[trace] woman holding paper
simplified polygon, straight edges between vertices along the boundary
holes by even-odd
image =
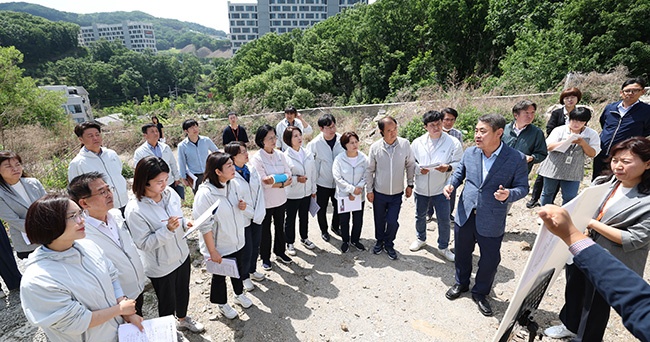
[[[610,190],[587,227],[587,231],[593,240],[642,277],[650,248],[650,196],[650,139],[639,137],[634,137],[616,144],[610,151],[611,158],[610,165],[613,175],[598,177],[593,183],[600,184],[609,183]],[[601,341],[609,318],[610,308],[604,299],[576,266],[567,264],[567,281],[565,293],[565,304],[560,313],[561,325],[549,328],[544,332],[549,336],[558,338],[577,335],[579,341]]]
[[[257,130],[255,140],[260,149],[251,160],[252,165],[260,175],[262,182],[266,212],[262,225],[262,239],[260,245],[260,253],[262,260],[262,268],[267,271],[273,269],[270,262],[271,250],[271,220],[274,224],[274,234],[273,251],[277,259],[286,264],[292,263],[292,259],[285,254],[284,218],[286,210],[287,197],[284,189],[292,184],[291,171],[285,155],[274,148],[277,140],[275,128],[267,124],[262,126]]]
[[[244,142],[240,141],[234,141],[229,143],[225,146],[224,151],[230,155],[233,161],[236,172],[235,177],[233,181],[238,184],[241,193],[247,204],[254,212],[252,219],[247,219],[248,224],[245,229],[245,237],[244,256],[240,259],[244,264],[247,270],[241,276],[244,288],[248,291],[252,291],[255,287],[251,280],[262,281],[265,279],[265,274],[256,271],[257,260],[259,256],[260,243],[262,232],[262,225],[266,212],[262,185],[259,174],[254,168],[250,168],[247,164],[249,160],[248,151]]]
[[[290,147],[284,152],[292,173],[292,181],[290,186],[286,188],[287,200],[286,218],[284,230],[287,245],[286,249],[288,254],[293,255],[297,255],[294,247],[295,237],[295,226],[296,216],[299,216],[299,230],[301,243],[308,249],[312,249],[316,247],[312,242],[308,240],[308,232],[309,210],[311,199],[316,197],[316,185],[315,181],[317,177],[316,172],[314,157],[312,153],[302,147],[302,131],[297,126],[290,126],[283,132],[283,141]]]
[[[207,210],[213,210],[213,218],[198,227],[201,233],[200,240],[200,249],[203,255],[211,262],[222,264],[226,258],[235,261],[240,278],[230,277],[235,296],[235,302],[245,308],[252,306],[252,302],[243,292],[243,284],[240,276],[248,272],[248,267],[242,262],[245,242],[245,228],[254,214],[253,209],[243,200],[242,191],[234,180],[236,173],[234,164],[229,154],[218,152],[213,152],[208,157],[206,163],[204,182],[200,185],[194,200],[193,211],[193,217],[198,218]],[[227,289],[224,274],[213,274],[211,284],[210,301],[218,305],[219,310],[226,318],[233,319],[239,315],[227,302]],[[215,202],[219,202],[216,208],[212,209]]]
[[[578,107],[569,112],[569,122],[565,125],[557,127],[553,130],[546,140],[547,147],[549,152],[548,157],[541,163],[538,173],[544,177],[541,199],[541,205],[551,204],[554,202],[555,192],[558,187],[562,190],[562,204],[564,205],[577,196],[580,184],[584,176],[584,164],[586,157],[593,157],[600,152],[600,138],[596,131],[586,126],[591,117],[591,111],[584,107]]]
[[[126,321],[134,324],[141,329],[142,318],[135,313],[135,300],[126,298],[119,283],[117,270],[98,245],[85,238],[84,211],[66,196],[54,194],[37,199],[29,208],[25,221],[26,232],[30,240],[41,245],[32,254],[26,263],[27,267],[21,282],[21,304],[26,317],[33,324],[43,329],[49,341],[117,341],[119,325]]]
[[[25,228],[25,218],[29,207],[32,203],[46,194],[44,187],[37,179],[27,177],[22,164],[22,159],[18,154],[8,151],[2,151],[0,154],[0,219],[4,220],[9,226],[9,233],[19,259],[26,259],[30,253],[38,247],[38,244],[33,244],[27,238]],[[11,254],[11,247],[7,251]],[[13,255],[11,257],[13,261]]]
[[[125,210],[125,218],[137,248],[141,251],[146,275],[151,281],[158,300],[158,308],[159,316],[175,315],[178,319],[177,324],[177,330],[189,330],[193,332],[203,331],[203,325],[193,320],[187,313],[189,302],[190,260],[187,243],[183,238],[185,227],[191,227],[190,223],[185,224],[181,208],[181,200],[177,193],[167,185],[170,169],[166,162],[160,158],[153,156],[149,156],[140,160],[136,166],[132,188],[136,198],[129,201]]]
[[[346,150],[345,154],[341,153],[335,159],[333,163],[333,175],[336,185],[336,197],[339,198],[347,197],[350,201],[361,200],[361,209],[353,212],[339,212],[342,241],[341,250],[344,254],[349,248],[350,243],[359,250],[364,252],[365,248],[359,241],[362,229],[366,179],[365,178],[365,171],[368,165],[368,160],[366,155],[358,150],[360,145],[358,134],[352,132],[346,132],[341,135],[340,142],[341,146]],[[350,238],[350,217],[351,213],[353,222],[352,229],[352,233]]]

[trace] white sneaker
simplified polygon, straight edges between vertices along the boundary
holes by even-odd
[[[549,337],[557,339],[568,337],[574,337],[577,335],[568,329],[567,329],[564,324],[554,326],[550,327],[545,330],[544,329],[544,334]]]
[[[438,249],[439,253],[446,259],[451,262],[454,262],[455,260],[455,254],[448,248],[444,248],[446,249]]]
[[[222,305],[218,305],[219,310],[226,318],[231,319],[238,317],[238,315],[237,311],[232,308],[229,304],[226,304]]]
[[[293,244],[287,244],[286,250],[287,254],[294,256],[296,255],[296,252]]]
[[[255,287],[250,278],[246,278],[248,279],[243,280],[243,286],[246,291],[249,292],[253,291],[255,288]]]
[[[189,330],[195,333],[201,332],[204,331],[204,326],[200,323],[193,320],[190,316],[186,316],[183,320],[177,320],[177,330]]]
[[[235,303],[240,305],[244,308],[250,308],[253,304],[251,300],[243,293],[237,296],[236,294],[234,301]]]
[[[302,245],[306,247],[307,249],[311,250],[315,248],[316,247],[315,244],[308,239],[301,239],[301,241]]]
[[[422,240],[417,239],[410,245],[409,249],[414,252],[417,251],[426,245],[426,241],[422,241]]]
[[[249,273],[250,279],[257,281],[262,281],[265,279],[266,275],[262,273],[255,271],[257,272]]]

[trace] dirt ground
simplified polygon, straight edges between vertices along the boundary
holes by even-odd
[[[515,204],[508,219],[502,250],[502,259],[490,298],[495,314],[489,318],[481,315],[471,297],[466,294],[453,302],[446,299],[443,294],[454,282],[454,264],[444,260],[436,251],[437,230],[435,221],[428,224],[428,246],[417,252],[409,252],[408,247],[415,237],[413,197],[404,201],[399,221],[400,227],[395,243],[399,258],[393,262],[385,253],[374,255],[369,251],[360,252],[353,248],[345,254],[340,253],[341,238],[333,234],[330,242],[323,242],[315,218],[310,218],[310,238],[318,247],[311,251],[298,244],[294,264],[288,265],[273,262],[273,271],[266,272],[268,279],[254,284],[258,287],[248,294],[255,305],[246,310],[234,305],[240,316],[231,321],[221,316],[215,305],[208,301],[210,277],[201,266],[198,251],[194,255],[191,282],[191,297],[189,314],[207,327],[203,334],[184,333],[189,341],[491,341],[497,330],[530,252],[526,246],[534,243],[538,227],[534,210],[526,209],[523,199]],[[23,314],[18,293],[12,293],[4,299],[0,315],[2,341],[46,341],[43,333],[29,324]],[[547,293],[534,317],[543,329],[559,322],[557,315],[563,303],[564,276],[562,275]],[[633,336],[624,328],[618,315],[613,310],[604,341],[634,341]],[[374,233],[371,205],[367,205],[361,241],[368,248],[374,244]],[[152,290],[148,290],[145,301],[145,318],[157,317],[156,300]],[[190,243],[191,247],[196,247],[197,240],[196,236]],[[545,336],[541,341],[554,341]],[[475,251],[475,262],[479,259]]]

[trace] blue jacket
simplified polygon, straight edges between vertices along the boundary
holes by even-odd
[[[617,108],[621,101],[607,104],[600,117],[600,123],[602,130],[600,135],[601,143],[601,154],[605,156],[609,154],[611,147],[617,143],[634,136],[641,136],[646,137],[650,135],[650,105],[643,102],[638,102],[627,112],[625,116],[621,117]]]
[[[480,235],[488,237],[498,237],[504,235],[508,203],[516,201],[526,196],[529,190],[527,169],[525,157],[522,153],[502,143],[502,149],[484,181],[482,181],[482,151],[475,146],[468,148],[463,155],[458,167],[453,173],[448,182],[456,188],[465,180],[465,185],[460,198],[455,219],[456,224],[463,226],[469,218],[472,210],[476,208],[476,229]],[[509,197],[503,202],[497,200],[494,196],[500,185],[510,191]]]
[[[597,245],[592,245],[574,256],[573,262],[585,275],[607,302],[622,317],[623,323],[630,332],[641,341],[650,341],[650,285],[642,278],[601,247]]]

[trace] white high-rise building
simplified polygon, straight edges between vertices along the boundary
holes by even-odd
[[[79,46],[88,46],[94,42],[104,39],[111,41],[116,41],[120,42],[127,48],[134,51],[141,52],[146,49],[150,49],[155,52],[157,51],[154,30],[152,24],[139,22],[126,22],[119,24],[94,24],[91,26],[82,27],[78,36]]]
[[[245,3],[228,2],[230,26],[230,38],[234,53],[245,43],[256,39],[269,32],[275,32],[280,34],[292,31],[294,29],[306,29],[358,3],[367,4],[369,0],[259,0],[257,2]]]

